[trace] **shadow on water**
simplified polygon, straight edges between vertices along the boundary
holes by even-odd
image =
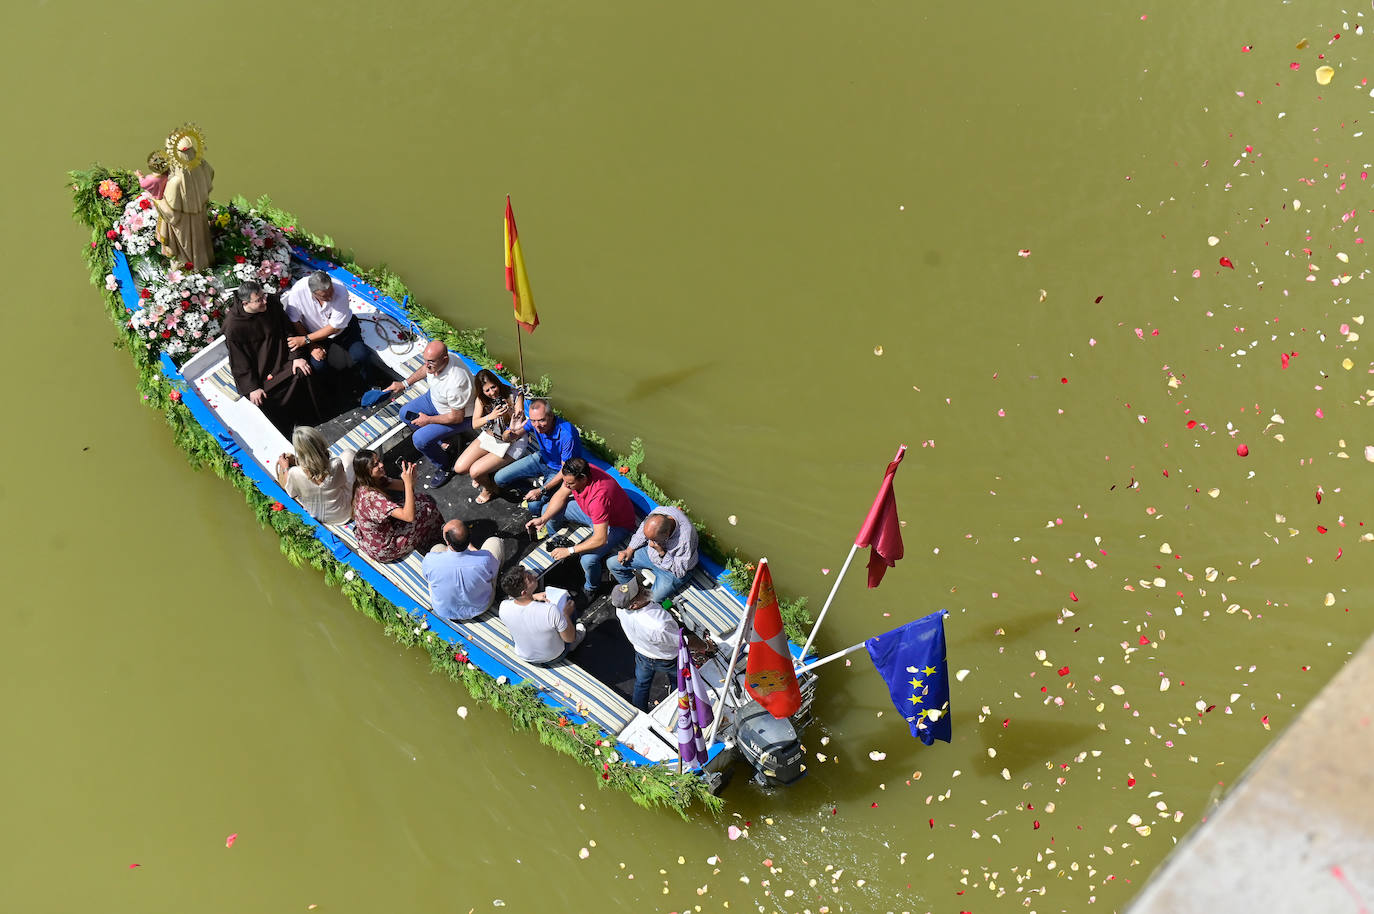
[[[1097,730],[1092,724],[1057,720],[1038,720],[1017,715],[1004,729],[1002,719],[990,718],[980,725],[979,730],[984,745],[996,748],[997,757],[983,757],[979,762],[980,767],[991,776],[997,775],[1003,768],[1016,772],[1043,766],[1046,761],[1061,761],[1070,758],[1075,748]]]
[[[676,386],[699,374],[703,373],[717,364],[719,360],[711,359],[696,364],[657,374],[641,379],[631,386],[626,395],[627,400],[636,401]]]

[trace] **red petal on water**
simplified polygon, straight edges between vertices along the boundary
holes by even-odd
[[[1281,365],[1281,369],[1286,369],[1289,367],[1290,359],[1290,355],[1287,353],[1281,353],[1280,357]]]
[[[137,863],[132,863],[128,865],[128,868],[134,868],[141,867],[141,864]]]
[[[1103,300],[1104,296],[1100,295],[1095,298],[1095,303],[1099,303]]]
[[[1162,471],[1163,476],[1167,478],[1169,474],[1167,469],[1166,469]]]
[[[1038,820],[1034,820],[1033,823],[1033,829],[1038,830],[1040,827],[1040,823]]]
[[[1234,266],[1230,259],[1224,256],[1222,256],[1218,261],[1221,266],[1234,270]]]
[[[1334,560],[1339,560],[1343,554],[1343,547],[1339,547],[1336,555]]]
[[[1317,530],[1319,534],[1326,534],[1328,531],[1326,527],[1318,525]]]
[[[1296,62],[1290,62],[1290,70],[1296,70],[1300,69],[1300,63]]]
[[[1002,726],[1005,728],[1009,727],[1010,721],[1009,717],[1008,719],[1004,719],[1003,723],[1002,721]]]
[[[1068,381],[1067,377],[1061,377],[1061,384],[1066,384],[1069,382]]]
[[[1078,598],[1075,592],[1071,590],[1070,597],[1072,601],[1077,602]]]
[[[1062,677],[1068,675],[1070,671],[1070,667],[1066,665],[1058,670],[1058,675]]]
[[[1205,709],[1204,713],[1209,713],[1216,708],[1216,704],[1211,704]]]
[[[1315,497],[1317,504],[1320,504],[1322,500],[1322,492],[1320,489],[1315,492]]]
[[[934,821],[933,818],[928,819],[929,827],[933,829],[934,825]]]
[[[1133,777],[1128,777],[1127,782],[1128,787],[1133,787],[1137,780]]]
[[[1147,645],[1151,642],[1148,636],[1142,635],[1139,640],[1140,645]]]
[[[1192,429],[1196,427],[1198,423],[1194,420],[1189,420],[1186,426],[1188,429]]]

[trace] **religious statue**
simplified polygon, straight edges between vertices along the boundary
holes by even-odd
[[[184,124],[168,137],[165,147],[170,170],[161,198],[154,201],[159,215],[157,236],[162,252],[174,265],[188,263],[198,270],[208,269],[213,264],[213,246],[207,210],[214,174],[213,169],[204,157],[205,141],[198,128],[192,124]]]

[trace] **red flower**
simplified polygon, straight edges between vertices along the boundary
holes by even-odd
[[[234,261],[238,264],[246,263],[246,258],[242,256],[236,256]]]
[[[211,313],[212,318],[217,319],[221,318],[221,311],[218,309],[214,309]]]
[[[278,283],[280,288],[286,288],[289,284],[289,280],[285,277],[280,277]]]
[[[152,294],[150,290],[145,288],[139,290],[139,297],[142,299],[146,299],[151,298]]]
[[[558,720],[558,725],[561,727],[567,727],[570,722],[568,718],[562,715]]]
[[[151,208],[152,204],[150,200],[146,198],[143,198],[138,201],[139,208],[143,210],[147,210]]]
[[[113,229],[106,231],[105,235],[108,239],[113,240],[118,237],[118,232]]]
[[[167,339],[172,335],[170,330],[164,329],[161,334],[162,338]]]
[[[284,510],[285,508],[284,504],[278,501],[273,503],[271,507],[271,511],[278,512]]]
[[[190,262],[186,262],[183,266],[185,270],[195,270],[194,264]]]
[[[454,653],[453,658],[457,663],[464,664],[469,663],[469,656],[460,651]]]
[[[169,393],[169,398],[174,402],[180,402],[182,398],[181,391],[174,389]]]
[[[623,475],[629,473],[629,467],[623,465],[618,467],[619,472]]]

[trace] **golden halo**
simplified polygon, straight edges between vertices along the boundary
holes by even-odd
[[[192,123],[186,123],[175,130],[167,137],[165,147],[169,161],[174,168],[191,170],[199,166],[204,160],[206,143],[199,127]]]

